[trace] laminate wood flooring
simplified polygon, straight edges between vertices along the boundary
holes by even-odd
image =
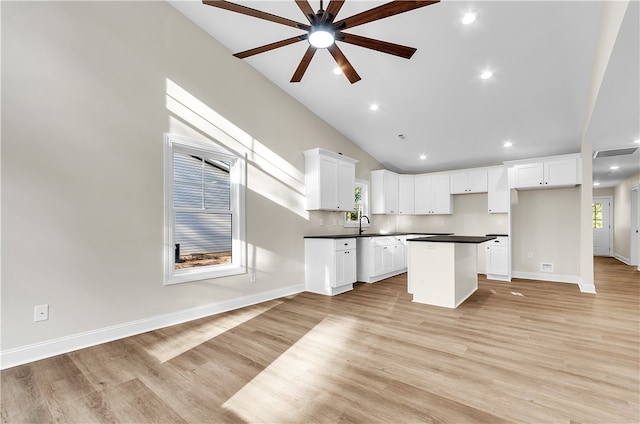
[[[640,272],[611,258],[595,258],[596,295],[580,293],[576,285],[515,279],[511,284],[479,279],[479,290],[458,309],[453,310],[412,303],[406,288],[406,274],[373,284],[357,284],[353,291],[334,297],[305,293],[100,345],[2,371],[1,416],[5,423],[67,422],[178,423],[331,423],[346,422],[369,423],[482,423],[507,422],[556,423],[639,423],[640,386]]]

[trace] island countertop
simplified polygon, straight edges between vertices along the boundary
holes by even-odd
[[[432,236],[451,236],[453,233],[440,233],[408,232],[395,232],[393,233],[374,233],[352,234],[325,235],[312,235],[304,236],[304,238],[327,239],[359,238],[372,237],[399,236],[409,235]],[[427,237],[420,237],[423,238],[429,238]]]
[[[414,242],[425,242],[448,243],[465,243],[478,244],[498,238],[495,236],[467,236],[445,235],[437,235],[432,237],[424,237],[408,239],[407,241]]]

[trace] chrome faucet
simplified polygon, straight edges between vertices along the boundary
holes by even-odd
[[[362,215],[359,220],[359,233],[357,234],[361,235],[363,231],[362,228],[362,219],[365,218],[370,225],[370,220],[367,215]]]

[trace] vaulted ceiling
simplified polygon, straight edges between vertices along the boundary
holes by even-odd
[[[498,164],[507,160],[580,152],[587,102],[603,6],[599,1],[445,1],[356,27],[346,32],[417,48],[415,55],[409,60],[348,44],[337,43],[363,80],[351,85],[344,75],[333,74],[336,63],[327,51],[318,50],[300,83],[289,82],[309,44],[303,41],[243,59],[269,79],[374,157],[388,169],[406,173],[427,172]],[[640,146],[633,141],[640,138],[639,39],[639,19],[638,2],[632,1],[628,8],[605,75],[586,137],[595,150]],[[305,33],[298,29],[208,6],[198,1],[171,1],[172,5],[229,49],[231,54]],[[612,186],[640,169],[640,152],[631,155],[594,160],[594,177],[603,187]],[[308,22],[293,0],[275,1],[241,1],[237,3],[301,22]],[[341,19],[387,2],[347,0],[336,18]],[[465,26],[460,20],[467,12],[475,12],[477,20]],[[487,69],[494,74],[486,80],[479,76]],[[312,0],[311,5],[314,10],[320,7],[319,1]],[[620,166],[615,172],[608,169],[614,164]],[[378,105],[378,110],[370,110],[372,104]]]

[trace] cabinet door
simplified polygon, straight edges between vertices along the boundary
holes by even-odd
[[[331,287],[339,287],[346,284],[345,265],[347,261],[346,255],[346,251],[335,251],[335,268],[334,272],[335,278],[331,282]]]
[[[393,271],[393,255],[394,253],[393,246],[382,246],[382,273],[388,273]]]
[[[431,211],[435,214],[449,214],[453,213],[453,209],[452,204],[450,191],[449,174],[438,174],[432,176],[432,200]]]
[[[338,209],[338,204],[339,202],[337,189],[338,185],[339,163],[337,159],[324,156],[320,156],[319,161],[319,165],[320,203],[320,209],[334,210]]]
[[[431,210],[432,202],[431,203],[432,195],[432,189],[431,185],[432,177],[429,175],[424,174],[422,175],[415,175],[415,198],[415,209],[414,210],[416,214],[429,214]]]
[[[373,275],[379,275],[383,273],[383,253],[385,249],[385,246],[374,246],[373,251]]]
[[[476,170],[468,171],[468,188],[469,192],[474,193],[482,193],[488,191],[487,170],[485,169],[480,169]]]
[[[487,247],[486,264],[486,274],[503,275],[509,275],[508,264],[508,247],[506,244],[502,245],[490,242],[489,246]]]
[[[385,213],[390,214],[394,214],[398,213],[399,197],[399,182],[398,175],[389,171],[384,174],[384,180],[383,182],[384,186],[385,208]]]
[[[406,248],[404,244],[398,244],[393,246],[393,263],[392,268],[395,272],[395,270],[399,270],[406,267]]]
[[[356,273],[357,269],[356,260],[357,260],[356,256],[356,250],[349,250],[345,256],[344,261],[344,274],[345,284],[351,284],[356,282]]]
[[[577,159],[566,159],[564,160],[550,161],[544,163],[544,184],[548,186],[569,186],[576,185],[578,181],[577,176]]]
[[[399,188],[398,193],[399,200],[398,201],[398,214],[413,214],[415,210],[414,197],[415,199],[415,179],[413,175],[399,175],[399,179],[398,184]]]
[[[353,210],[355,206],[355,164],[340,161],[338,165],[337,191],[338,195],[338,201],[337,206],[339,210],[349,211]]]
[[[543,185],[543,163],[532,163],[528,164],[514,165],[514,187],[519,188],[538,187]]]
[[[470,175],[466,172],[452,172],[451,177],[450,194],[463,194],[469,192],[469,181],[468,176]]]
[[[509,213],[510,201],[508,183],[508,174],[506,168],[496,168],[488,171],[488,213]]]

